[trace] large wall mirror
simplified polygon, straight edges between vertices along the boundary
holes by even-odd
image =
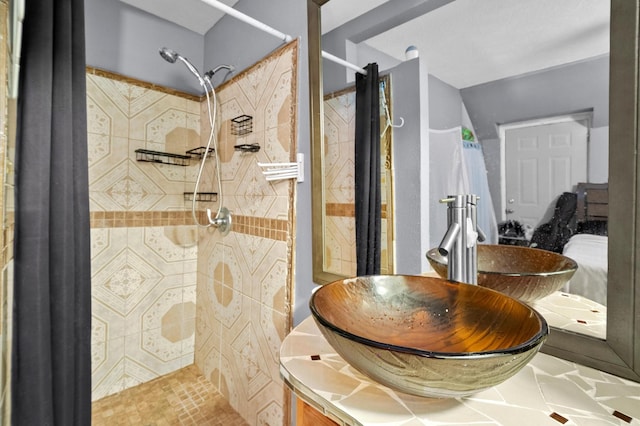
[[[324,113],[324,130],[323,188],[320,192],[324,195],[323,224],[319,229],[323,243],[322,269],[327,273],[342,276],[354,276],[357,272],[356,253],[355,210],[355,182],[354,175],[356,96],[355,86],[351,84],[346,88],[324,95],[323,107]],[[392,109],[390,102],[390,79],[388,75],[379,76],[379,106],[381,130],[380,135],[380,180],[381,214],[380,274],[390,274],[394,272],[393,196],[392,165],[392,135],[390,117]]]
[[[572,99],[583,96],[599,97],[598,101],[589,101],[592,107],[570,106],[565,101],[553,101],[557,108],[545,114],[531,110],[526,119],[539,119],[577,113],[590,129],[590,143],[587,155],[586,180],[593,182],[608,181],[609,195],[608,252],[608,270],[606,288],[606,338],[598,338],[554,327],[542,351],[640,382],[640,291],[636,291],[636,276],[640,271],[636,263],[640,221],[638,217],[638,114],[638,29],[640,5],[638,0],[611,0],[610,17],[610,52],[596,58],[592,65],[601,70],[604,62],[609,81],[597,85],[574,82],[581,88]],[[322,58],[323,43],[321,25],[322,6],[330,0],[308,0],[309,22],[309,47],[312,153],[314,281],[320,284],[342,277],[324,268],[323,249],[324,206],[323,181],[323,97],[327,91]],[[386,23],[381,19],[373,26],[356,28],[356,39],[345,39],[346,49],[332,54],[341,55],[347,52],[351,44],[380,36],[390,38],[392,29],[426,13],[437,13],[440,8],[465,3],[458,0],[427,0],[412,2],[409,7],[401,0],[375,1],[367,13],[384,12]],[[500,125],[515,123],[520,117],[508,115],[517,108],[511,103],[500,99],[504,111],[480,118],[481,113],[470,111],[477,135],[489,143],[484,147],[486,159],[497,152],[496,160],[486,160],[489,174],[500,175]],[[473,102],[490,102],[488,88],[505,92],[515,87],[506,85],[495,87],[484,82],[467,91],[470,86],[459,88],[469,108],[474,109]],[[400,233],[396,233],[397,273],[403,273],[403,241]],[[400,188],[396,190],[395,216],[398,222],[404,214]],[[504,219],[505,204],[498,195],[493,202],[498,220]],[[394,136],[395,154],[409,140]],[[402,103],[397,99],[398,93],[394,91],[391,101],[399,112]],[[411,248],[411,253],[424,258],[423,246],[417,245],[418,250]],[[500,180],[494,180],[492,192],[501,193]],[[405,91],[403,96],[421,97],[416,89],[413,94]],[[421,226],[419,217],[413,225],[417,231]],[[483,64],[468,64],[472,68],[482,69]],[[394,175],[397,189],[401,186],[399,179]],[[534,57],[537,52],[520,52]],[[392,88],[396,76],[391,71]],[[491,1],[492,7],[496,8],[499,1]],[[548,91],[559,91],[550,84]],[[510,76],[501,76],[502,81],[509,80]],[[579,37],[589,37],[591,33],[584,33]],[[403,163],[403,168],[412,169],[408,164]],[[331,0],[331,2],[343,2],[349,0]],[[495,26],[496,31],[502,31],[501,26]],[[608,163],[602,160],[608,154]],[[563,40],[568,44],[575,40]],[[583,2],[581,7],[590,7]]]

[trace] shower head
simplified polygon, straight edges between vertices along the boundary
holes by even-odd
[[[159,49],[159,53],[163,59],[170,63],[174,63],[178,60],[182,61],[187,67],[197,78],[200,84],[201,85],[206,88],[205,83],[203,79],[193,64],[186,58],[174,51],[165,47]]]
[[[235,71],[235,67],[232,65],[223,65],[225,64],[217,66],[213,69],[208,71],[205,73],[205,77],[211,79],[215,73],[216,73],[222,69],[227,69],[229,74]]]
[[[159,53],[163,59],[170,63],[175,63],[178,57],[178,53],[172,50],[165,47],[159,49]]]

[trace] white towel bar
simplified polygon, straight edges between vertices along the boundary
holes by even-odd
[[[297,157],[297,162],[283,163],[257,163],[259,167],[263,168],[262,172],[265,176],[266,180],[270,181],[286,179],[297,179],[298,184],[299,183],[304,181],[304,154],[298,152]]]

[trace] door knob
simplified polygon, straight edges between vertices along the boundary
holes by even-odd
[[[509,208],[504,211],[508,214],[514,213],[514,210]]]

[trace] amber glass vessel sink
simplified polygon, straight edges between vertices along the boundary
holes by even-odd
[[[574,260],[563,255],[549,251],[526,247],[503,245],[481,245],[477,246],[478,272],[477,282],[479,286],[490,288],[501,292],[525,302],[533,302],[545,297],[562,288],[574,274],[578,266]],[[447,278],[447,257],[441,256],[435,248],[427,252],[428,261],[440,277]]]
[[[499,384],[519,371],[537,352],[548,335],[548,326],[543,317],[527,305],[503,294],[483,287],[447,281],[436,277],[393,275],[359,277],[336,281],[321,287],[311,296],[310,305],[312,314],[322,333],[335,350],[352,366],[375,381],[400,391],[425,397],[457,397],[466,396]]]

